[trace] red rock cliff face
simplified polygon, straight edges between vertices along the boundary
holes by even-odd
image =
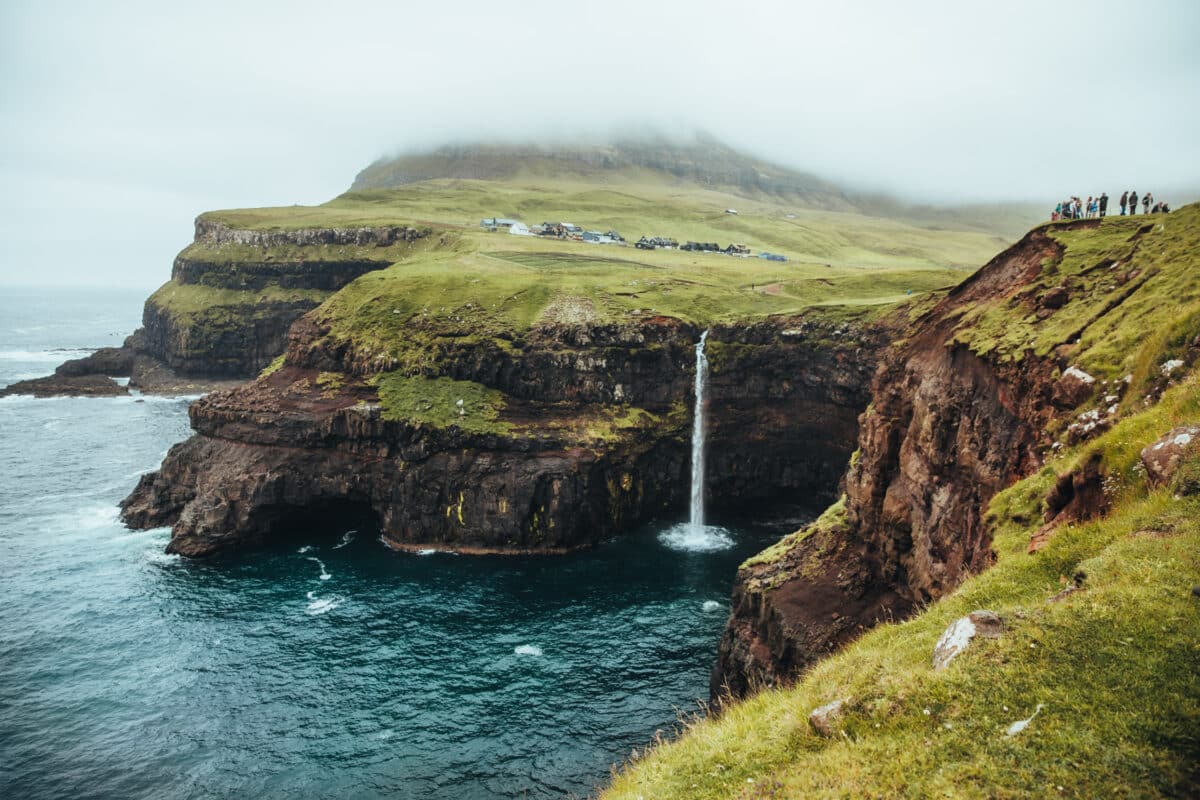
[[[989,535],[980,516],[994,493],[1039,465],[1038,446],[1052,410],[1050,384],[1053,363],[1030,356],[1016,363],[992,364],[952,341],[952,331],[961,311],[983,298],[994,299],[1014,295],[1039,273],[1043,260],[1059,255],[1059,245],[1037,230],[981,269],[917,321],[900,343],[884,354],[873,381],[871,405],[860,419],[859,450],[845,476],[845,513],[830,514],[807,535],[740,570],[733,594],[733,612],[723,636],[711,683],[713,698],[744,695],[758,686],[779,683],[880,620],[904,616],[915,606],[941,596],[993,560]]]
[[[677,320],[650,317],[624,326],[536,330],[501,351],[476,342],[440,356],[442,375],[505,393],[504,432],[475,432],[387,418],[369,376],[392,367],[328,337],[322,322],[311,314],[294,326],[285,367],[267,378],[201,399],[190,409],[195,436],[172,449],[160,470],[145,477],[124,504],[124,520],[136,527],[173,525],[171,551],[198,556],[255,545],[325,511],[356,512],[377,524],[387,541],[398,547],[434,547],[464,551],[551,552],[586,546],[625,530],[651,515],[680,510],[688,493],[694,328]],[[853,445],[879,343],[870,329],[816,319],[778,319],[762,325],[713,329],[710,335],[713,364],[710,393],[710,495],[717,506],[801,493],[830,499]],[[597,423],[634,405],[653,416],[654,422],[595,434]],[[336,372],[346,383],[335,388],[320,384],[321,372]]]

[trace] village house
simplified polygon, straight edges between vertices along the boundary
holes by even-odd
[[[502,227],[509,228],[515,224],[519,224],[518,220],[501,218],[486,218],[481,220],[480,227],[490,230],[495,230]]]

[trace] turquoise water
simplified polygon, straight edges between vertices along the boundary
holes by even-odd
[[[672,550],[658,535],[670,519],[587,553],[561,557],[485,558],[393,553],[368,530],[298,530],[274,549],[214,561],[190,562],[162,554],[168,531],[130,532],[118,524],[115,503],[187,433],[187,398],[39,399],[0,398],[0,586],[0,797],[381,797],[460,798],[585,796],[617,763],[703,699],[737,563],[796,524],[730,525],[733,547],[713,553]],[[50,371],[69,351],[116,343],[136,325],[142,295],[130,293],[70,294],[8,293],[0,303],[0,384]]]

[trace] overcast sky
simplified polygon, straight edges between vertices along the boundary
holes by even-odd
[[[70,282],[154,287],[168,277],[172,257],[189,241],[194,215],[209,208],[321,202],[346,189],[358,170],[387,151],[472,139],[603,138],[633,125],[674,133],[700,129],[759,155],[855,185],[940,201],[1015,199],[1052,204],[1063,195],[1137,188],[1182,203],[1200,183],[1200,1],[1048,2],[697,2],[388,2],[60,2],[0,2],[0,283]]]

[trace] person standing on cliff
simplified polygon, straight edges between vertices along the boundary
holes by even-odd
[[[1099,199],[1099,216],[1103,219],[1107,213],[1108,197],[1106,193],[1102,193]]]
[[[1126,215],[1126,210],[1128,195],[1128,191],[1126,191],[1121,194],[1120,200],[1121,216]]]
[[[1143,203],[1144,213],[1148,214],[1152,201],[1153,203],[1152,194],[1148,191],[1143,198]]]
[[[1138,201],[1138,196],[1135,190],[1131,190],[1129,194],[1129,214],[1132,215],[1137,214],[1136,210]]]

